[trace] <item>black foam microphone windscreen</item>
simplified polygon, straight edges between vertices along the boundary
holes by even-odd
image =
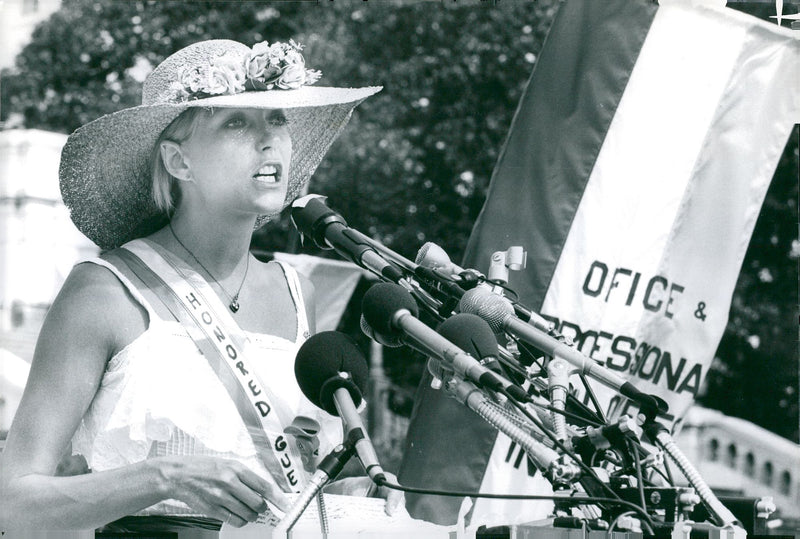
[[[401,286],[393,283],[377,283],[367,290],[362,301],[362,313],[366,321],[373,330],[381,334],[391,335],[397,332],[392,325],[392,319],[399,310],[408,310],[415,318],[419,312],[416,302],[409,292]]]
[[[474,358],[480,361],[490,357],[496,359],[498,355],[498,342],[489,324],[477,315],[465,313],[458,313],[443,321],[437,330],[438,333]]]
[[[338,415],[333,396],[335,389],[346,388],[352,397],[355,406],[360,406],[362,394],[366,387],[368,376],[368,368],[366,359],[356,344],[349,336],[337,331],[323,331],[312,336],[299,348],[295,362],[295,375],[301,390],[312,403],[333,415]]]

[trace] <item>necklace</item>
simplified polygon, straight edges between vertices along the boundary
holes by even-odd
[[[243,278],[235,294],[231,296],[214,276],[200,261],[183,243],[174,232],[174,230],[170,221],[168,224],[171,234],[178,243],[194,260],[212,279],[220,288],[230,300],[229,307],[232,312],[235,313],[239,310],[240,306],[238,301],[239,295],[246,279],[249,268],[249,254],[246,258],[246,266]]]

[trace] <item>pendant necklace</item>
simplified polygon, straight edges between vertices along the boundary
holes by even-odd
[[[194,260],[211,278],[220,288],[223,292],[230,300],[229,307],[232,312],[235,313],[239,310],[240,306],[238,301],[239,295],[246,279],[249,268],[249,253],[246,258],[246,266],[243,278],[235,294],[231,296],[214,276],[200,261],[183,243],[174,232],[174,231],[170,221],[168,224],[171,234],[178,243]]]

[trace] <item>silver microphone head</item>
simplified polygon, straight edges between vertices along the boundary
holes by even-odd
[[[426,242],[419,250],[415,260],[416,264],[427,268],[440,271],[446,274],[458,275],[465,270],[458,266],[451,261],[448,254],[441,247],[436,244],[431,242]]]
[[[415,263],[418,265],[425,265],[421,263],[427,258],[427,254],[430,249],[437,247],[434,243],[430,242],[426,242],[419,250],[415,259]]]
[[[360,325],[361,329],[364,334],[382,345],[392,348],[396,348],[403,345],[402,341],[397,337],[382,335],[374,331],[374,330],[365,319],[363,314],[360,319]]]
[[[514,309],[511,303],[505,298],[489,291],[482,287],[477,287],[466,292],[459,302],[459,308],[460,312],[477,315],[488,323],[494,333],[500,333],[504,331],[504,323],[506,319],[514,314]]]

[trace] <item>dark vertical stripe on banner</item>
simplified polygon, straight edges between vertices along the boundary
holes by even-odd
[[[522,244],[530,254],[523,285],[518,274],[512,282],[525,303],[536,310],[540,307],[594,163],[658,5],[644,0],[569,0],[560,7],[518,109],[492,179],[487,200],[475,226],[467,248],[464,266],[487,271],[491,252]],[[430,387],[431,376],[426,372],[420,385],[408,433],[404,457],[397,477],[405,485],[447,490],[478,491],[497,434],[494,429],[461,404]],[[407,508],[413,517],[447,525],[455,523],[462,498],[406,495]]]
[[[657,9],[656,3],[642,0],[615,0],[593,1],[575,0],[564,3],[555,19],[512,123],[508,138],[495,168],[486,201],[475,225],[466,250],[464,266],[486,272],[492,252],[521,244],[528,252],[528,269],[513,275],[511,283],[523,302],[537,311],[542,304],[573,219],[608,129]]]
[[[406,444],[398,477],[401,484],[418,487],[452,491],[477,491],[481,483],[497,432],[473,412],[445,394],[443,390],[435,390],[430,387],[432,377],[426,370],[418,389],[406,439]],[[455,497],[431,496],[406,493],[406,507],[412,517],[444,525],[456,524],[459,509],[463,499]]]

